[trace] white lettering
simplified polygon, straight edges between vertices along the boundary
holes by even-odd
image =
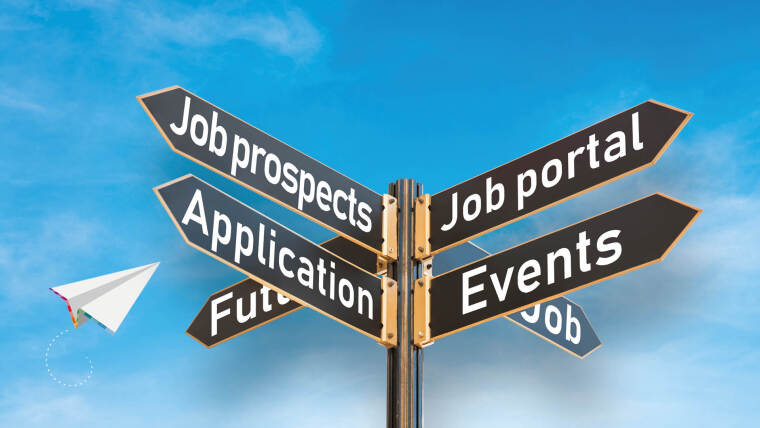
[[[487,303],[485,300],[470,304],[470,296],[484,290],[484,284],[480,283],[471,287],[469,282],[472,277],[483,273],[488,269],[485,264],[474,269],[472,269],[462,274],[462,315],[481,309],[486,307]]]

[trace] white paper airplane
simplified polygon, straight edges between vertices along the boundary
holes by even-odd
[[[113,334],[118,328],[158,266],[159,262],[55,287],[50,289],[66,301],[74,326],[78,328],[88,320],[92,318],[101,326]]]

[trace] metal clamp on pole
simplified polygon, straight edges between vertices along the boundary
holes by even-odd
[[[391,348],[396,347],[398,342],[397,320],[398,289],[396,280],[383,276],[381,285],[383,290],[382,298],[381,317],[382,326],[381,333],[381,339],[379,343],[387,348]]]
[[[431,196],[426,194],[415,198],[415,223],[414,258],[418,260],[423,260],[431,257],[430,232],[430,210]]]
[[[387,260],[392,261],[398,259],[398,231],[397,227],[398,217],[398,203],[396,198],[386,193],[383,197],[383,214],[382,235],[383,239],[382,248],[382,256]]]
[[[429,258],[425,259],[419,261],[420,265],[420,274],[421,276],[425,276],[432,277],[433,275],[433,262],[434,256],[430,256]]]
[[[427,275],[415,280],[414,297],[414,344],[418,347],[424,347],[434,343],[430,339],[431,335],[430,326],[430,291],[431,277]]]

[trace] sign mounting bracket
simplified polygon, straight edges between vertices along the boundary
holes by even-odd
[[[414,209],[415,221],[414,258],[418,260],[423,260],[431,257],[430,232],[430,211],[431,197],[428,193],[415,198],[415,205]]]
[[[415,281],[414,294],[414,345],[421,348],[432,344],[430,325],[430,295],[431,275],[424,275]]]
[[[382,198],[383,206],[382,223],[382,257],[389,261],[395,261],[398,257],[398,232],[397,228],[398,216],[398,204],[397,199],[390,195],[384,194]],[[380,260],[378,260],[378,269],[380,269]]]
[[[382,324],[381,335],[381,339],[377,342],[387,348],[391,348],[396,347],[398,342],[397,323],[397,309],[398,291],[397,282],[390,278],[383,276],[381,285],[383,290],[382,299],[382,305],[381,320]]]

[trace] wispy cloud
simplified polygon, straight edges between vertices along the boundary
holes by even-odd
[[[208,6],[189,6],[177,3],[159,4],[144,1],[132,2],[126,5],[110,1],[70,0],[60,8],[90,11],[95,21],[99,21],[105,33],[113,35],[115,40],[138,40],[138,44],[165,47],[177,44],[188,47],[206,47],[219,46],[231,41],[240,40],[253,43],[261,47],[298,60],[308,59],[320,50],[322,43],[322,35],[299,8],[285,8],[280,14],[269,12],[254,12],[233,7],[225,3],[219,3]]]
[[[41,113],[46,111],[45,107],[33,100],[28,94],[6,86],[4,87],[0,87],[0,106],[11,109],[32,112]]]
[[[514,425],[539,426],[569,425],[574,426],[710,426],[716,423],[731,426],[745,426],[722,421],[745,420],[753,411],[751,394],[757,379],[758,353],[754,344],[749,343],[728,349],[715,345],[713,332],[699,331],[659,344],[650,338],[645,348],[627,349],[620,345],[629,340],[628,332],[616,331],[616,336],[607,338],[610,345],[585,360],[577,360],[528,335],[507,330],[506,325],[487,326],[471,338],[452,336],[429,348],[432,356],[426,356],[426,418],[431,426],[452,427],[462,426],[501,427],[506,417]],[[476,343],[479,350],[474,353],[461,351]],[[705,405],[703,414],[692,411]]]
[[[147,361],[134,362],[126,372],[111,368],[113,363],[101,357],[100,370],[84,388],[76,389],[64,388],[50,381],[44,373],[29,372],[0,386],[0,426],[34,426],[77,427],[85,425],[101,425],[107,420],[110,427],[130,427],[143,425],[148,421],[169,426],[201,426],[236,427],[242,419],[250,422],[247,426],[285,426],[378,427],[384,425],[383,406],[373,398],[382,394],[385,384],[384,376],[375,368],[384,366],[382,353],[371,364],[365,359],[355,361],[351,346],[323,354],[300,350],[283,360],[282,356],[237,353],[228,363],[236,365],[243,363],[251,369],[238,372],[240,379],[219,365],[219,353],[232,355],[224,350],[211,355],[205,350],[203,359],[191,361],[183,359],[170,366],[150,367]],[[211,390],[204,381],[197,381],[199,376],[215,378]],[[358,374],[368,372],[376,374],[371,380]],[[166,391],[173,391],[173,400],[166,401]],[[339,403],[343,411],[337,412],[331,403]],[[366,347],[376,354],[377,347]],[[327,401],[314,397],[330,397]]]
[[[189,47],[207,47],[218,46],[237,40],[250,42],[260,47],[297,60],[308,60],[321,49],[323,38],[319,31],[300,8],[288,7],[277,13],[236,8],[226,3],[219,3],[208,6],[189,6],[174,2],[157,4],[149,1],[138,1],[125,4],[115,1],[70,0],[52,5],[20,1],[10,5],[9,13],[0,16],[0,31],[26,31],[38,28],[41,20],[49,20],[56,12],[85,10],[89,12],[92,20],[102,28],[101,36],[109,38],[107,45],[113,47],[113,42],[138,41],[139,46],[166,47],[177,44]]]
[[[4,233],[0,236],[0,273],[3,277],[3,298],[0,302],[0,317],[16,318],[41,299],[49,297],[47,288],[66,278],[72,267],[72,262],[88,253],[103,231],[102,225],[94,220],[86,220],[80,216],[72,213],[62,213],[37,219],[31,224],[22,224],[16,221],[14,229],[6,228]]]
[[[170,15],[156,10],[136,10],[133,16],[135,26],[142,29],[139,35],[163,43],[177,43],[190,46],[210,46],[219,45],[232,40],[243,40],[252,42],[290,57],[309,57],[319,50],[322,40],[320,34],[299,9],[288,10],[283,17],[267,14],[251,14],[245,15],[227,14],[199,8],[199,9],[188,10],[184,13]]]
[[[93,410],[87,397],[83,394],[60,394],[53,385],[23,382],[15,384],[13,388],[5,387],[0,399],[0,421],[5,426],[23,425],[28,426],[66,426],[73,425],[75,421],[90,420]]]

